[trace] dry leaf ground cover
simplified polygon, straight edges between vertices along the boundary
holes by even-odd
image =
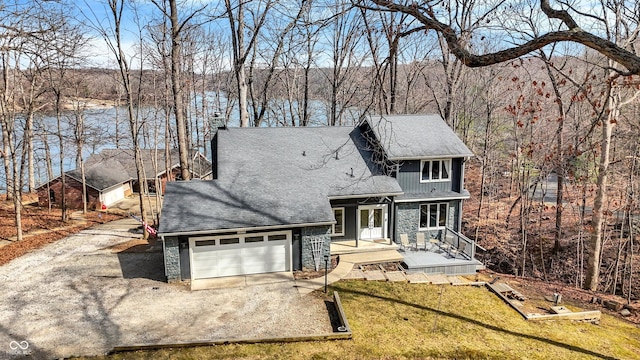
[[[528,322],[484,287],[461,287],[434,285],[355,281],[340,281],[330,288],[339,292],[353,332],[353,339],[340,341],[278,344],[229,345],[183,349],[167,349],[156,351],[115,354],[104,359],[286,359],[292,358],[305,359],[603,359],[640,359],[640,329],[634,324],[604,314],[599,325],[588,323],[562,321],[548,322]]]
[[[33,196],[27,196],[23,207],[22,218],[23,240],[19,242],[15,241],[16,232],[13,206],[11,202],[6,200],[0,201],[0,238],[5,245],[0,248],[0,266],[33,250],[85,229],[121,218],[121,215],[93,211],[86,214],[74,214],[67,223],[61,222],[61,210],[42,208],[33,203]]]

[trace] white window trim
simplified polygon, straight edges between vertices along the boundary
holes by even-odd
[[[342,212],[342,232],[340,233],[336,233],[335,231],[336,223],[332,224],[331,235],[332,236],[344,236],[345,232],[345,208],[343,207],[334,207],[333,206],[332,211],[335,217],[335,210],[341,210]]]
[[[452,163],[451,159],[430,159],[428,160],[421,160],[420,167],[420,171],[419,175],[421,183],[438,182],[451,182],[451,163]],[[425,164],[430,164],[434,161],[439,161],[446,168],[448,176],[446,179],[428,179],[424,180],[422,177],[423,171]],[[431,176],[431,168],[429,172]],[[442,174],[442,171],[439,172]]]
[[[430,202],[428,203],[422,203],[419,205],[418,224],[419,231],[437,230],[441,230],[446,228],[449,216],[449,203],[445,202]],[[436,219],[437,219],[439,223],[439,220],[440,205],[444,204],[446,205],[445,216],[445,225],[441,226],[437,225],[436,227],[420,227],[420,219],[422,212],[422,206],[428,206],[436,204],[437,206],[437,215]],[[429,222],[430,216],[429,218],[430,213],[427,216],[427,222]]]

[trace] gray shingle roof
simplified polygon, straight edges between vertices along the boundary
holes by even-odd
[[[120,166],[118,170],[124,169],[131,179],[136,179],[137,177],[134,153],[132,149],[104,149],[98,154],[94,154],[89,157],[85,163],[87,166],[101,163],[107,165],[119,162]],[[165,153],[164,149],[141,149],[140,152],[145,173],[148,179],[153,179],[157,168],[157,174],[162,174],[165,170]],[[211,163],[206,159],[195,154],[198,161],[194,161],[190,170],[194,173],[194,177],[201,177],[211,172]],[[170,166],[174,167],[179,165],[179,154],[177,148],[170,150]]]
[[[329,197],[401,194],[402,190],[394,178],[384,175],[376,164],[371,162],[371,155],[358,128],[336,127],[308,128],[232,128],[218,132],[218,180],[169,183],[166,190],[159,233],[163,234],[195,232],[224,229],[333,222],[334,218],[329,201]]]
[[[109,188],[123,183],[130,180],[131,178],[120,162],[114,159],[108,159],[101,163],[96,163],[85,166],[85,180],[87,185],[99,191],[103,191]],[[82,178],[80,168],[65,173],[80,182]]]
[[[287,128],[256,128],[242,129],[234,128],[221,131],[219,135],[218,175],[219,179],[253,176],[280,182],[284,186],[289,183],[304,182],[306,189],[322,193],[330,197],[385,193],[401,193],[402,191],[396,180],[382,174],[381,170],[371,161],[371,155],[364,143],[361,132],[358,128],[342,127],[291,127]]]
[[[264,181],[264,179],[245,177],[227,181],[206,181],[200,180],[169,182],[166,189],[159,232],[163,235],[181,233],[192,233],[230,229],[282,226],[317,223],[330,223],[334,221],[333,213],[326,196],[306,190],[303,183],[296,184],[283,184]],[[293,185],[293,187],[282,188],[288,185]]]
[[[377,137],[390,160],[399,160],[423,158],[454,157],[466,157],[473,156],[473,154],[439,115],[405,115],[383,116],[371,116],[367,121]]]

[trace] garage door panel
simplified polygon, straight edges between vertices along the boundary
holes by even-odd
[[[193,274],[194,278],[211,277],[217,276],[218,262],[218,254],[216,250],[215,246],[197,246],[193,248],[192,263],[199,265],[193,268]]]
[[[192,252],[192,271],[194,279],[263,273],[290,271],[290,243],[291,233],[287,233],[287,240],[281,240],[245,243],[222,245],[218,244],[214,246],[195,246],[198,240],[190,241]],[[250,237],[254,238],[262,234],[251,234]]]

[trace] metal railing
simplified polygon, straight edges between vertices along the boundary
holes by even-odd
[[[439,233],[440,238],[438,239],[442,242],[450,244],[454,249],[460,249],[460,243],[463,242],[467,244],[464,249],[461,253],[471,259],[475,258],[476,246],[475,242],[464,235],[456,231],[449,227],[446,227],[444,231]]]

